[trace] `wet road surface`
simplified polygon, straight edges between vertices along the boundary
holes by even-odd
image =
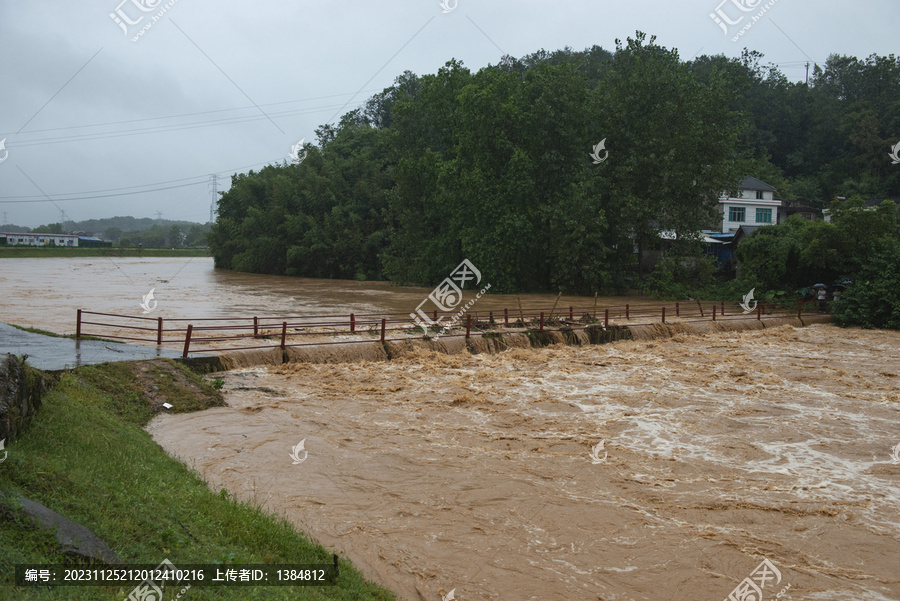
[[[11,353],[15,355],[28,355],[27,361],[29,365],[45,371],[57,371],[87,365],[129,360],[144,360],[162,357],[171,358],[180,357],[180,353],[168,350],[120,343],[91,340],[75,340],[67,338],[53,337],[21,330],[0,322],[0,353]]]

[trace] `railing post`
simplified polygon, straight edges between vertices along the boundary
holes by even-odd
[[[433,321],[436,322],[438,321],[438,314],[437,310],[434,310],[433,313]]]
[[[712,321],[715,322],[716,320],[716,318],[717,308],[715,304],[713,305],[712,316]]]
[[[543,333],[544,321],[544,314],[542,311],[540,314],[540,321],[539,330],[542,334]]]
[[[355,314],[351,313],[350,316],[350,329],[351,333],[355,333]]]
[[[798,319],[801,319],[802,309],[802,298],[798,299],[797,316]]]
[[[605,311],[604,320],[605,330],[609,330],[609,311],[608,307]]]
[[[76,339],[80,339],[81,335],[82,310],[83,309],[77,309],[76,335]]]
[[[158,320],[157,337],[157,345],[162,345],[163,329],[163,318],[159,316]]]
[[[504,318],[505,324],[508,328],[509,324],[508,309],[506,308],[504,308]]]
[[[283,321],[282,326],[281,338],[281,342],[280,346],[282,350],[285,349],[287,323]]]
[[[626,315],[625,313],[626,320],[628,320],[630,319],[629,308],[629,304],[626,304],[625,308],[626,310]]]
[[[573,307],[571,305],[569,308],[569,319],[570,321],[574,321]]]
[[[662,319],[661,320],[662,323],[665,323],[665,320],[666,310],[664,306],[662,308],[661,315]]]
[[[380,338],[381,342],[384,342],[385,340],[386,323],[386,319],[382,317],[381,323],[381,327]]]
[[[676,302],[676,317],[680,317],[680,303],[678,302]]]
[[[467,315],[466,330],[466,339],[469,339],[470,335],[471,321],[471,315]]]
[[[254,333],[254,337],[258,337],[258,317],[254,316],[253,321]]]
[[[185,340],[183,351],[183,359],[188,357],[189,350],[192,334],[192,328],[193,328],[192,324],[188,324]]]
[[[765,301],[759,301],[757,308],[757,320],[761,320],[762,309],[763,303]]]
[[[721,316],[724,317],[725,315],[725,300],[721,301],[720,312]]]

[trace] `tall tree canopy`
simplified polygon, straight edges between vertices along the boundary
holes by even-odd
[[[407,71],[361,108],[317,129],[318,142],[300,165],[276,165],[234,177],[230,191],[222,196],[210,241],[217,266],[244,271],[328,278],[389,279],[398,283],[435,284],[465,257],[491,278],[492,291],[564,291],[576,293],[623,289],[628,281],[642,277],[642,252],[664,234],[677,237],[679,253],[697,248],[695,234],[710,222],[720,194],[751,174],[776,186],[784,199],[802,198],[824,207],[835,195],[900,195],[900,169],[892,168],[886,154],[900,133],[900,64],[895,57],[830,57],[826,65],[814,70],[810,83],[791,83],[774,67],[761,65],[762,55],[746,50],[739,59],[705,55],[688,62],[639,32],[611,52],[596,46],[585,50],[539,51],[520,59],[507,57],[474,73],[453,59],[435,73],[419,76]],[[603,139],[605,160],[595,165],[588,153]]]

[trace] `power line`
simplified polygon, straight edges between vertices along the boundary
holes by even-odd
[[[163,116],[90,124],[33,130],[29,130],[22,133],[39,133],[91,127],[100,127],[147,121],[171,119],[193,116],[206,115],[224,112],[253,109],[252,106],[230,108]],[[338,94],[285,101],[260,105],[260,106],[267,107],[339,97],[344,96],[353,95],[353,93],[343,93]],[[365,93],[380,92],[380,90],[364,90]],[[12,131],[5,134],[0,133],[0,135],[12,135]]]
[[[144,187],[184,181],[201,178],[206,179],[208,175],[203,175],[143,185],[83,192],[64,193],[56,194],[56,200],[62,201],[81,200],[92,200],[98,198],[103,198],[132,195],[198,185],[206,182],[200,181],[176,186],[160,187],[119,194],[108,194],[100,196],[86,196],[71,198],[58,198],[64,196],[105,193]],[[49,202],[43,195],[38,197],[33,196],[18,196],[0,197],[0,203],[11,204],[33,202]],[[222,174],[230,174],[256,167],[277,164],[279,159],[263,162],[218,172]]]
[[[150,189],[124,193],[89,196],[85,197],[63,198],[59,198],[54,201],[49,199],[17,200],[0,200],[1,204],[23,204],[47,202],[61,202],[99,199],[113,197],[118,197],[134,195],[166,190],[187,187],[201,184],[204,182],[196,182],[198,183],[185,184],[173,186]]]
[[[107,132],[86,133],[28,140],[18,140],[15,145],[20,148],[24,147],[39,146],[58,143],[107,139],[144,134],[174,132],[200,128],[251,122],[263,120],[269,118],[256,115],[251,115],[212,120],[208,121],[183,124],[160,125],[142,128],[124,129]],[[285,117],[330,111],[335,105],[328,105],[320,107],[271,114],[275,117]]]

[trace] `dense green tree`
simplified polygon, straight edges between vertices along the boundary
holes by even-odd
[[[874,327],[899,327],[897,317],[900,310],[900,284],[897,267],[900,263],[900,236],[896,203],[887,200],[877,207],[868,207],[858,195],[843,202],[833,202],[830,208],[832,222],[807,221],[796,215],[781,224],[761,228],[742,242],[736,251],[742,267],[735,289],[748,290],[753,287],[761,292],[777,290],[790,291],[820,283],[828,285],[849,279],[853,282],[839,304],[839,318],[842,323]]]
[[[48,225],[42,225],[37,227],[32,230],[32,233],[62,234],[65,233],[63,229],[62,224],[58,223],[52,223]]]
[[[713,222],[720,193],[734,190],[743,176],[753,175],[777,187],[781,198],[808,200],[824,208],[836,195],[900,195],[900,170],[891,167],[886,153],[900,134],[900,65],[895,57],[830,57],[826,65],[815,67],[809,84],[791,82],[759,53],[745,50],[739,59],[704,55],[687,62],[640,32],[612,52],[596,46],[580,51],[542,49],[519,59],[508,56],[474,73],[454,59],[433,74],[402,73],[392,85],[334,123],[320,125],[301,165],[274,165],[232,178],[232,187],[219,201],[219,218],[207,237],[217,266],[255,272],[331,278],[386,278],[399,283],[436,284],[465,257],[480,268],[497,292],[562,290],[575,293],[622,289],[647,275],[643,258],[650,249],[663,260],[648,282],[653,291],[694,293],[711,282],[710,263],[702,258],[697,231]],[[860,272],[867,254],[854,250],[854,235],[877,240],[892,236],[886,210],[864,211],[857,200],[834,207],[835,224],[798,222],[760,230],[738,249],[744,265],[740,282],[777,289]],[[159,233],[153,228],[130,238],[154,245]],[[594,165],[587,153],[603,139],[602,162]],[[184,242],[192,245],[200,238],[192,228]]]
[[[122,229],[114,226],[106,228],[103,232],[104,239],[114,242],[118,242],[122,235]]]
[[[638,276],[642,276],[643,255],[646,248],[659,240],[661,233],[669,233],[680,239],[694,237],[705,224],[713,220],[718,200],[723,190],[733,190],[745,172],[746,163],[738,153],[737,142],[742,129],[738,115],[728,109],[731,92],[725,75],[716,68],[708,72],[705,83],[701,83],[678,58],[677,52],[657,46],[653,38],[645,45],[645,35],[639,34],[634,38],[629,38],[625,47],[617,40],[617,51],[611,68],[596,92],[597,138],[606,137],[610,159],[602,166],[608,174],[610,203],[614,222],[638,247]]]

